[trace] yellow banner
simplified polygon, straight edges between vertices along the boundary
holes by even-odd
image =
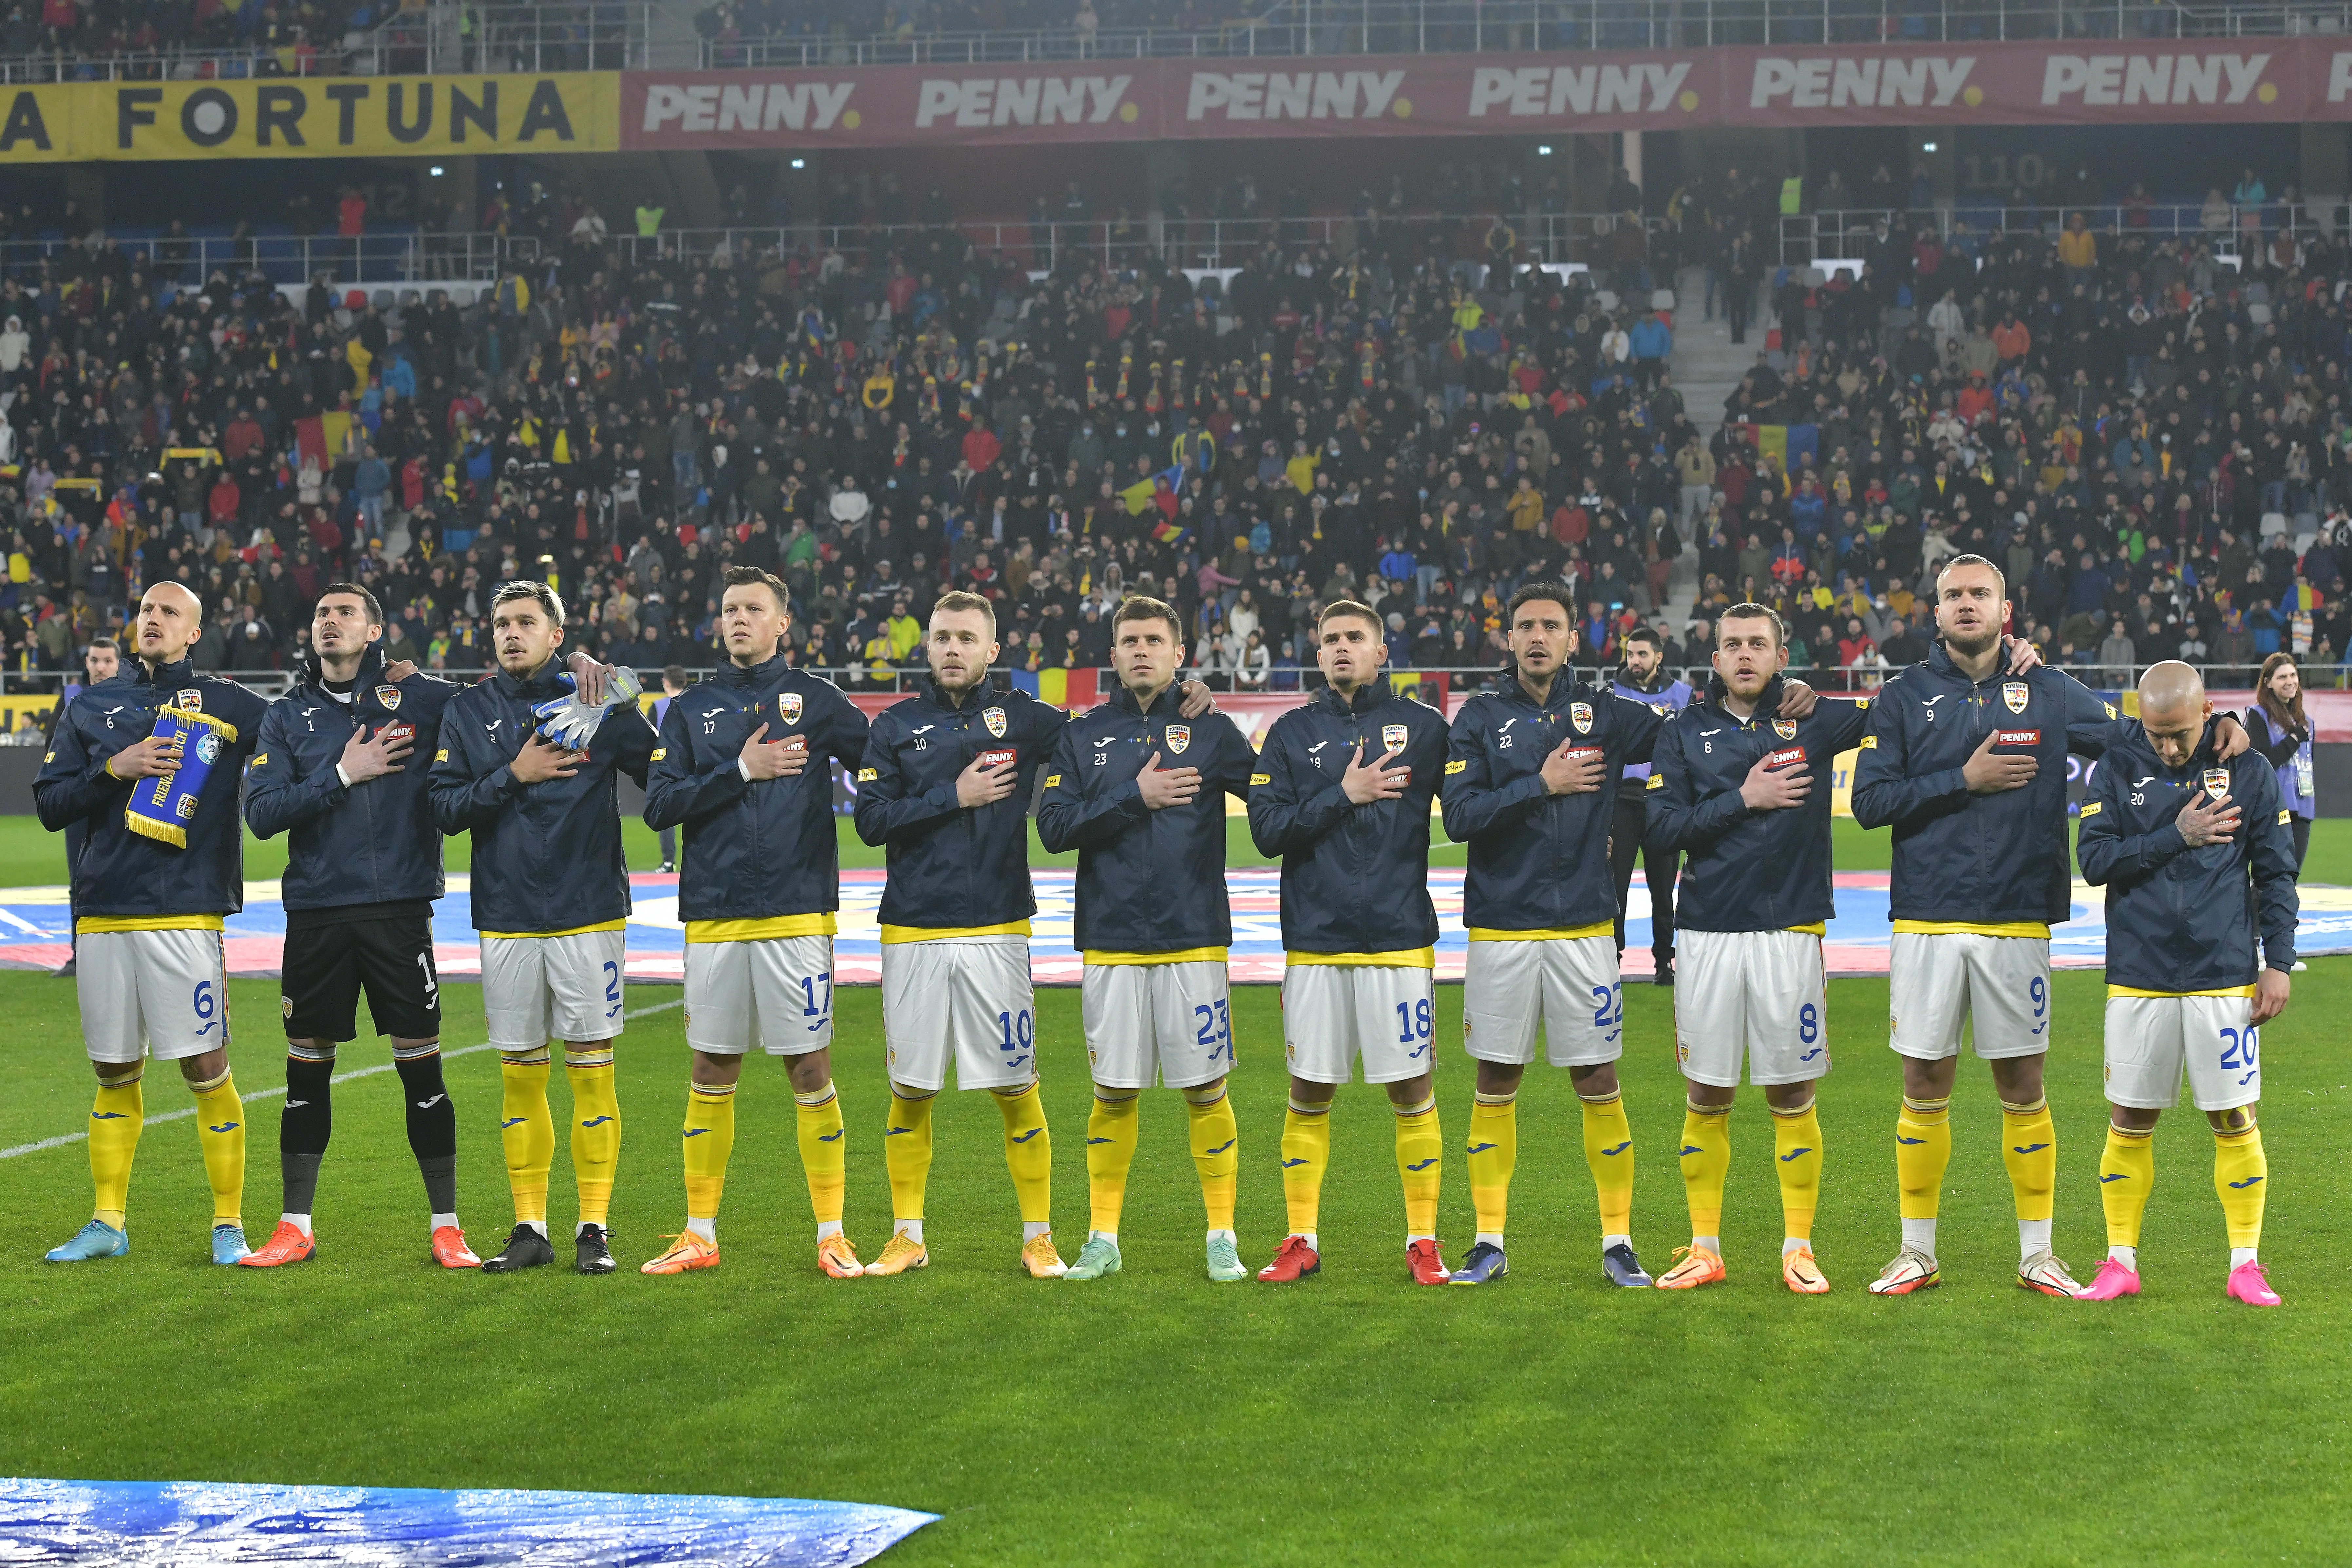
[[[0,89],[0,159],[10,162],[411,156],[462,153],[603,152],[619,150],[618,73],[561,73],[535,76],[324,78],[175,83],[86,83]]]
[[[1833,763],[1832,796],[1832,815],[1850,818],[1853,815],[1851,801],[1853,786],[1859,756],[1859,747],[1836,754]]]

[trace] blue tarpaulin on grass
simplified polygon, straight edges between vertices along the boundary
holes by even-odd
[[[325,1563],[454,1568],[557,1565],[704,1564],[737,1568],[845,1568],[869,1561],[937,1515],[867,1504],[742,1497],[486,1490],[449,1490],[354,1487],[0,1479],[0,1563],[173,1565]]]

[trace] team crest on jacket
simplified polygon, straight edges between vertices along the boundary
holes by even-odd
[[[1590,703],[1577,702],[1570,705],[1570,716],[1574,728],[1580,734],[1590,733],[1593,723],[1593,710]]]
[[[2002,686],[2002,698],[2009,710],[2015,714],[2023,714],[2028,704],[2029,689],[2027,684],[2021,681],[2008,681]]]
[[[1188,725],[1170,725],[1165,731],[1167,748],[1171,755],[1180,755],[1187,749],[1190,740],[1190,729]]]
[[[198,689],[182,689],[176,693],[173,705],[186,712],[202,712],[202,692]]]
[[[403,694],[395,685],[379,685],[374,691],[376,700],[387,712],[396,710],[401,705]]]
[[[984,710],[982,716],[984,724],[992,736],[1001,738],[1007,735],[1008,720],[1005,711],[1001,707],[991,707]]]
[[[782,723],[789,726],[797,724],[803,711],[803,696],[797,693],[785,693],[779,695],[779,711]]]
[[[1794,739],[1798,732],[1798,724],[1795,720],[1776,718],[1772,722],[1772,727],[1776,735],[1782,739]]]
[[[1407,746],[1409,739],[1409,727],[1402,723],[1383,726],[1382,736],[1383,750],[1391,752],[1402,752]]]
[[[2202,771],[2201,779],[2204,790],[2210,800],[2218,802],[2227,798],[2230,792],[2231,775],[2228,769],[2223,768],[2209,768]]]

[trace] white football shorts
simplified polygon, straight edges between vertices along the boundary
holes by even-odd
[[[1210,1083],[1232,1071],[1234,1064],[1227,965],[1220,960],[1142,964],[1084,965],[1082,974],[1082,1009],[1092,1081],[1106,1087],[1144,1089],[1160,1082],[1175,1089]]]
[[[1618,956],[1612,932],[1604,928],[1599,935],[1521,940],[1473,940],[1468,943],[1464,988],[1465,1051],[1475,1059],[1521,1066],[1534,1061],[1538,1025],[1543,1030],[1549,1063],[1558,1067],[1589,1066],[1615,1061],[1622,1055],[1622,1004]]]
[[[83,933],[77,938],[77,995],[88,1056],[96,1062],[135,1063],[150,1053],[158,1061],[195,1057],[229,1045],[229,1019],[222,932],[206,928]]]
[[[1675,1000],[1677,1058],[1685,1077],[1700,1083],[1734,1089],[1740,1082],[1744,1056],[1749,1082],[1761,1086],[1811,1082],[1826,1076],[1832,1068],[1826,1031],[1824,970],[1821,936],[1800,931],[1715,932],[1683,928],[1678,931]]]
[[[1890,1044],[1898,1054],[1922,1060],[1939,1060],[1958,1055],[1963,1027],[1969,1026],[1977,1056],[1983,1060],[2017,1058],[2046,1053],[2050,1039],[2051,985],[2048,938],[2040,936],[1997,936],[1976,933],[1918,933],[1895,931],[1890,938]]]
[[[625,933],[616,929],[543,936],[480,936],[483,1002],[489,1043],[502,1051],[530,1051],[556,1040],[578,1044],[612,1039],[622,1033]]]
[[[1304,963],[1294,954],[1286,968],[1281,995],[1286,1052],[1291,1074],[1316,1083],[1342,1084],[1349,1082],[1360,1056],[1366,1083],[1402,1082],[1433,1069],[1433,970],[1418,967],[1383,967]]]
[[[2258,1029],[2249,1023],[2252,998],[2243,995],[2120,996],[2110,993],[2105,1014],[2105,1097],[2113,1105],[2159,1111],[2175,1106],[2185,1072],[2193,1105],[2200,1112],[2224,1111],[2255,1103],[2261,1093]]]
[[[757,1047],[777,1056],[805,1054],[829,1046],[833,1037],[833,937],[821,933],[797,936],[686,944],[685,952],[685,1032],[689,1048],[712,1054],[743,1054]]]
[[[881,981],[887,1070],[894,1083],[935,1092],[944,1089],[950,1062],[961,1090],[1024,1088],[1037,1076],[1034,1011],[1028,938],[1014,934],[886,943],[881,946]]]

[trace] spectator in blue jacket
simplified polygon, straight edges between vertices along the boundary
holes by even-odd
[[[1643,317],[1629,333],[1631,350],[1641,382],[1645,388],[1654,384],[1673,352],[1673,334],[1662,313],[1653,312]]]
[[[392,483],[392,470],[371,445],[365,450],[354,474],[353,489],[360,517],[364,521],[368,537],[379,537],[382,532],[382,517],[385,498]]]

